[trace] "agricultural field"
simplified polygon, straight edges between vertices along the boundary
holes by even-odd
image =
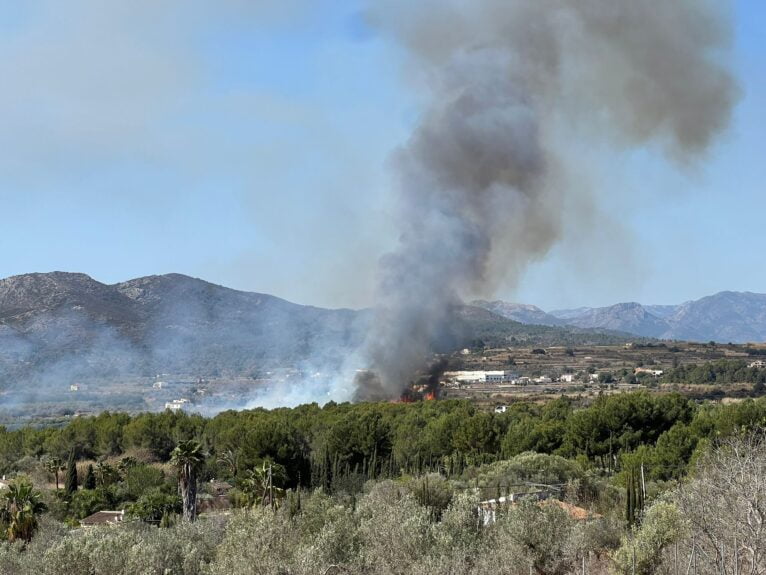
[[[763,381],[766,377],[766,370],[762,367],[752,367],[766,352],[766,345],[706,344],[679,342],[655,342],[614,345],[569,347],[508,347],[477,350],[463,350],[449,357],[448,370],[484,371],[499,370],[512,373],[519,382],[488,383],[476,382],[459,384],[444,380],[441,389],[441,397],[467,399],[490,405],[521,400],[544,400],[562,396],[585,397],[646,389],[657,392],[675,391],[695,399],[738,399],[763,395]],[[725,373],[699,375],[712,366]]]

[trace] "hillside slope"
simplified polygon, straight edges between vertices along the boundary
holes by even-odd
[[[22,381],[68,380],[88,375],[152,374],[165,372],[207,375],[248,375],[277,366],[302,366],[327,369],[339,365],[362,344],[374,318],[371,310],[327,309],[295,304],[271,295],[238,291],[179,274],[144,277],[109,286],[82,274],[55,272],[46,274],[29,274],[0,280],[0,378],[7,384]],[[570,327],[528,326],[475,306],[461,306],[445,324],[450,327],[434,345],[444,352],[481,342],[494,345],[518,342],[538,344],[624,342],[625,335],[603,334]]]
[[[481,300],[471,301],[471,305],[479,307],[506,318],[525,324],[556,326],[564,325],[566,321],[545,312],[537,306],[532,305],[507,302],[500,300],[491,301]]]

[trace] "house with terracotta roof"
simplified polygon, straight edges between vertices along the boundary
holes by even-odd
[[[121,524],[124,520],[125,513],[124,510],[120,511],[111,511],[105,510],[103,511],[99,511],[81,520],[80,524],[84,527],[88,527]]]
[[[512,508],[522,501],[536,500],[538,505],[543,506],[553,506],[558,507],[567,513],[572,520],[579,521],[587,521],[601,519],[601,515],[580,507],[549,496],[548,492],[541,491],[537,492],[516,494],[480,502],[478,509],[478,513],[483,525],[487,526],[493,523],[497,520],[497,512]]]

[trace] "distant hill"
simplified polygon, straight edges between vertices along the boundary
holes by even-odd
[[[667,320],[670,328],[663,336],[668,338],[701,341],[733,342],[737,343],[766,341],[766,294],[724,291],[698,300],[681,304]]]
[[[640,304],[633,302],[619,304],[602,308],[587,308],[577,315],[570,315],[564,323],[584,328],[595,328],[616,330],[651,337],[660,337],[667,331],[668,326],[666,321],[649,312]]]
[[[584,314],[593,310],[595,308],[585,307],[578,307],[580,308],[567,309],[553,310],[548,313],[554,317],[565,321],[574,318],[576,318]]]
[[[54,272],[16,276],[0,280],[0,385],[22,381],[69,380],[88,375],[150,374],[167,372],[206,375],[250,375],[275,366],[299,366],[307,362],[316,367],[337,366],[363,343],[373,315],[370,310],[328,309],[295,304],[271,295],[238,291],[179,274],[144,277],[112,285],[103,284],[83,274]],[[625,341],[629,336],[568,327],[526,325],[477,306],[463,306],[453,311],[448,337],[441,339],[441,352],[481,343],[497,345],[519,342],[550,345]],[[535,317],[534,309],[526,317]]]
[[[178,274],[141,278],[114,285],[105,285],[83,274],[55,272],[11,277],[0,281],[0,367],[7,376],[31,375],[38,378],[89,374],[178,372],[215,374],[220,372],[247,373],[265,366],[299,360],[317,354],[317,360],[335,362],[359,342],[364,333],[367,313],[350,310],[330,310],[294,304],[270,295],[241,292]]]
[[[648,337],[695,341],[708,341],[741,343],[766,341],[766,294],[726,291],[678,305],[643,305],[636,303],[626,303],[600,308],[582,308],[570,310],[556,310],[549,313],[569,325],[601,329],[613,329]]]
[[[471,302],[471,305],[483,308],[503,317],[525,324],[532,324],[554,326],[564,325],[566,323],[564,320],[547,313],[538,307],[533,305],[506,302],[499,300],[491,301],[478,300]]]

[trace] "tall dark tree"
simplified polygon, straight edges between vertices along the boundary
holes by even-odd
[[[95,489],[96,485],[96,479],[93,466],[92,464],[88,464],[87,470],[85,478],[82,486],[86,489]]]
[[[627,472],[626,495],[626,520],[629,526],[633,526],[635,519],[635,512],[636,498],[634,478],[632,468]]]
[[[67,465],[65,480],[65,492],[68,494],[72,494],[76,492],[78,488],[78,481],[76,463],[74,450],[71,449]]]
[[[179,489],[182,499],[183,520],[191,522],[195,521],[196,515],[197,474],[204,461],[204,455],[200,443],[194,440],[180,441],[171,453],[171,463],[178,469],[179,483]]]

